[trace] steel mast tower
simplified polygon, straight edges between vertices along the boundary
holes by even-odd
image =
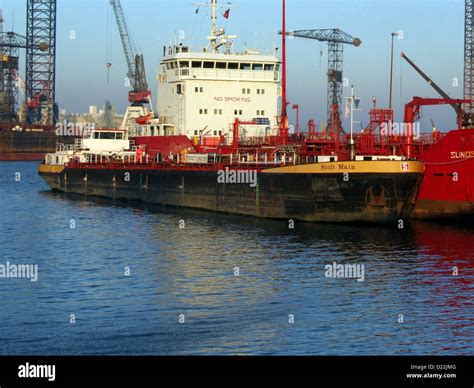
[[[0,32],[0,68],[1,66],[0,75],[1,82],[0,87],[0,96],[1,100],[0,113],[0,120],[5,121],[17,121],[18,87],[20,83],[19,74],[19,49],[27,49],[26,37],[12,32]]]
[[[473,99],[474,97],[473,90],[474,92],[473,65],[473,18],[473,6],[474,0],[465,0],[465,26],[464,49],[464,99]],[[464,111],[469,114],[473,114],[472,104],[466,104],[464,107]]]
[[[51,125],[58,120],[58,110],[55,100],[56,49],[56,0],[27,0],[27,36],[26,71],[25,84],[26,82],[26,97],[28,116],[28,122],[33,123],[47,125]]]

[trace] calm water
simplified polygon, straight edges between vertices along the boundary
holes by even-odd
[[[416,224],[404,231],[370,227],[299,225],[291,231],[286,223],[184,210],[147,209],[140,205],[127,205],[105,201],[74,199],[51,193],[36,173],[36,162],[1,162],[0,167],[0,263],[39,264],[39,281],[0,278],[0,354],[145,354],[164,355],[203,354],[296,354],[323,355],[474,354],[474,314],[473,297],[474,229]],[[365,264],[365,281],[325,278],[325,265],[335,262]],[[21,182],[15,182],[15,172],[21,172]],[[452,269],[459,267],[459,277],[452,276]],[[185,220],[185,229],[179,229],[180,220]],[[236,266],[240,271],[240,276],[233,276]],[[125,267],[130,268],[130,276],[125,276]],[[294,323],[289,323],[289,315],[294,315]],[[70,322],[71,314],[75,314],[75,323]],[[182,313],[186,322],[178,322]],[[400,313],[405,321],[399,324]]]

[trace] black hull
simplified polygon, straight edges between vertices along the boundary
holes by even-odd
[[[226,213],[255,216],[264,218],[289,219],[311,222],[373,223],[397,225],[399,221],[408,219],[414,207],[422,177],[421,173],[388,174],[384,173],[368,173],[352,174],[349,180],[345,182],[341,173],[327,174],[300,173],[296,174],[268,173],[258,173],[258,187],[252,187],[248,184],[224,184],[218,183],[216,171],[193,171],[148,169],[131,171],[112,169],[96,169],[68,168],[58,172],[39,171],[52,189],[60,192],[117,199],[136,200],[168,206],[194,208]]]
[[[40,160],[44,158],[45,154],[55,152],[57,143],[70,143],[74,141],[72,137],[67,137],[57,136],[55,132],[51,131],[39,132],[34,132],[4,131],[0,131],[0,160]]]

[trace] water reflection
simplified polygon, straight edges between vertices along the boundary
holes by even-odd
[[[0,281],[0,339],[5,353],[90,354],[463,354],[472,354],[474,308],[472,302],[474,243],[472,228],[415,223],[403,230],[373,227],[301,224],[290,230],[286,222],[274,221],[95,199],[73,198],[50,193],[31,168],[24,186],[1,185],[0,243],[5,258],[39,262],[41,281],[33,288],[25,283]],[[326,278],[324,266],[333,262],[365,265],[365,281]],[[79,324],[70,327],[67,320],[71,311],[77,314]],[[76,229],[69,229],[70,219],[76,219]],[[185,314],[185,325],[178,322],[179,314]],[[124,267],[130,267],[131,277],[124,276]],[[453,267],[459,268],[459,276],[453,276]],[[185,221],[185,229],[179,229],[181,219]],[[289,315],[295,316],[295,323],[289,323]]]

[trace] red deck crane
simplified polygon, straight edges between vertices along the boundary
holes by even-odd
[[[437,104],[448,104],[452,106],[456,113],[458,128],[462,128],[463,126],[467,126],[469,121],[469,114],[463,110],[462,106],[457,101],[457,99],[453,99],[426,74],[409,58],[408,58],[406,54],[402,52],[400,56],[408,62],[423,79],[425,79],[428,83],[442,98],[442,99],[438,101],[446,101]],[[470,106],[470,100],[466,98],[463,103]],[[432,104],[423,104],[426,105],[434,105]]]

